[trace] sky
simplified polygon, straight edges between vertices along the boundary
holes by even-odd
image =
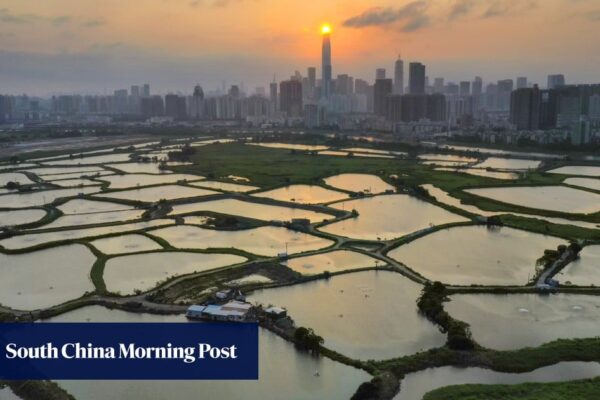
[[[0,0],[0,93],[45,95],[63,93],[110,93],[114,90],[148,82],[156,93],[178,92],[190,93],[197,82],[210,92],[223,84],[243,84],[248,92],[273,80],[285,80],[297,70],[305,75],[307,66],[316,66],[320,75],[320,25],[331,23],[333,75],[344,73],[372,81],[377,68],[384,67],[392,75],[394,62],[400,53],[405,62],[418,61],[426,63],[429,79],[440,76],[449,81],[472,80],[474,76],[482,76],[486,82],[526,75],[532,82],[545,85],[547,73],[564,73],[568,83],[600,82],[600,0],[213,0]]]

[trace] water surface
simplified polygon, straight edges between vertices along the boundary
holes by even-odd
[[[324,357],[315,358],[305,353],[297,351],[293,346],[271,332],[259,329],[259,381],[86,381],[59,381],[60,386],[79,399],[91,400],[124,399],[130,400],[211,399],[246,400],[250,399],[273,400],[289,399],[300,400],[348,400],[354,393],[360,384],[372,378],[366,372],[334,362]],[[51,319],[50,322],[185,322],[184,316],[166,316],[128,313],[117,310],[108,310],[98,306],[90,306]],[[319,376],[314,375],[318,370]]]
[[[600,364],[593,362],[562,362],[549,366],[543,367],[527,373],[504,373],[476,367],[461,368],[449,366],[436,368],[431,368],[407,375],[401,382],[401,391],[393,400],[421,400],[425,394],[433,390],[447,386],[466,384],[516,384],[528,382],[547,382],[564,381],[593,378],[600,375]]]
[[[594,190],[600,191],[600,179],[584,178],[569,178],[564,181],[565,185],[566,184],[574,186],[577,186]]]
[[[324,180],[327,185],[351,192],[363,192],[375,194],[378,193],[382,193],[388,190],[395,191],[394,187],[388,184],[379,177],[374,175],[364,174],[342,174],[326,178]]]
[[[329,233],[358,239],[373,240],[389,240],[438,225],[456,222],[468,221],[464,217],[451,213],[441,208],[408,195],[396,194],[351,200],[333,204],[332,207],[350,211],[354,209],[359,213],[358,217],[348,219],[321,227],[320,230]]]
[[[213,181],[202,181],[191,184],[193,186],[201,187],[205,188],[222,190],[229,192],[246,192],[255,190],[260,188],[255,186],[237,184],[225,182]]]
[[[310,327],[325,339],[325,346],[348,356],[364,360],[373,359],[386,359],[411,354],[426,349],[440,346],[445,343],[445,337],[438,328],[417,312],[416,301],[422,287],[399,274],[387,271],[365,271],[335,276],[327,280],[320,280],[286,287],[254,291],[248,301],[285,307],[298,326]]]
[[[587,176],[600,177],[600,166],[566,166],[558,168],[548,171],[548,173],[569,175],[576,175]]]
[[[326,271],[333,272],[369,267],[380,266],[384,265],[385,263],[369,256],[357,252],[345,250],[337,250],[330,252],[300,257],[290,259],[284,263],[290,268],[304,275],[313,275],[322,273]]]
[[[131,231],[165,225],[171,224],[175,221],[168,219],[158,219],[154,220],[127,224],[90,228],[61,230],[57,231],[41,233],[32,233],[21,235],[17,235],[6,239],[0,240],[0,245],[10,249],[14,249],[27,248],[41,244],[64,240],[71,240],[99,236],[116,233]]]
[[[281,227],[268,226],[251,229],[233,231],[206,229],[194,226],[181,225],[150,231],[151,235],[160,237],[175,247],[185,249],[232,248],[246,251],[253,254],[272,257],[287,252],[291,254],[320,249],[333,245],[332,241],[304,233],[294,231]]]
[[[37,209],[32,209],[30,210],[1,211],[0,212],[0,226],[9,226],[25,224],[37,221],[43,218],[46,214],[45,210]]]
[[[470,175],[486,177],[495,179],[508,180],[513,180],[518,179],[518,175],[514,173],[510,172],[489,171],[485,169],[469,168],[447,168],[435,168],[436,171],[443,171],[461,173],[469,174]]]
[[[535,275],[536,260],[542,256],[545,249],[555,249],[559,244],[568,244],[561,239],[506,227],[466,226],[441,230],[400,246],[388,253],[389,256],[401,262],[430,280],[456,285],[524,285]]]
[[[289,221],[293,219],[300,218],[308,219],[312,222],[318,222],[335,217],[327,214],[296,208],[263,204],[233,199],[223,199],[194,203],[173,206],[172,215],[203,211],[210,211],[218,213],[241,216],[256,219],[268,221],[274,220],[281,221]]]
[[[589,286],[593,285],[598,286],[600,285],[600,245],[591,245],[583,248],[579,255],[580,257],[576,260],[568,264],[555,278],[564,284],[567,283],[580,286]]]
[[[422,154],[417,157],[422,160],[426,160],[445,161],[452,162],[473,163],[479,160],[476,158],[463,156],[447,154]]]
[[[450,302],[445,303],[445,309],[455,318],[469,323],[474,339],[483,346],[501,350],[505,350],[536,346],[562,338],[566,339],[592,337],[597,337],[600,320],[600,296],[569,294],[561,293],[556,295],[522,294],[496,295],[488,294],[469,294],[453,295]]]
[[[94,195],[98,197],[131,200],[145,202],[156,202],[162,199],[168,200],[197,197],[211,195],[220,193],[210,190],[177,185],[163,185],[165,186],[160,186],[136,189],[105,193]]]
[[[275,148],[295,150],[306,151],[317,151],[329,149],[327,146],[319,145],[292,144],[288,143],[245,143],[248,145],[254,145],[264,147]]]
[[[92,245],[105,254],[109,254],[130,253],[147,251],[152,250],[159,250],[163,248],[155,241],[145,236],[137,234],[128,234],[118,236],[100,239],[95,240],[91,242]]]
[[[60,160],[54,161],[47,161],[42,163],[45,165],[88,165],[129,161],[130,159],[130,154],[112,154],[108,155],[104,155],[85,157],[75,157],[71,159]]]
[[[21,254],[9,255],[0,253],[0,304],[16,309],[25,310],[31,310],[53,306],[80,297],[87,291],[91,291],[95,289],[89,276],[92,266],[96,259],[92,252],[85,245],[73,244]]]
[[[480,163],[475,165],[475,167],[480,168],[488,168],[504,170],[524,170],[535,169],[539,167],[542,161],[537,160],[519,159],[503,158],[491,157]]]
[[[169,184],[176,183],[180,181],[192,181],[204,179],[202,176],[186,174],[167,174],[159,175],[137,174],[128,174],[124,175],[115,175],[103,177],[102,180],[110,183],[110,189],[122,189],[140,186],[145,186],[163,184]]]
[[[326,203],[347,198],[347,194],[323,188],[322,186],[297,184],[284,187],[255,194],[252,196],[269,198],[282,201],[288,201],[306,204],[313,204]]]
[[[538,186],[536,187],[516,187],[494,188],[469,189],[464,191],[472,194],[509,204],[536,209],[562,212],[567,213],[592,213],[600,211],[600,195],[585,191],[562,186]]]
[[[68,197],[74,197],[81,193],[87,194],[98,190],[97,188],[91,187],[87,187],[83,188],[59,189],[37,191],[4,195],[0,197],[0,207],[13,208],[20,208],[40,206],[51,203],[57,198]]]
[[[103,276],[107,289],[112,292],[117,292],[123,295],[133,294],[135,290],[146,291],[156,286],[159,282],[171,277],[206,271],[216,268],[240,263],[247,260],[243,257],[226,254],[208,254],[185,252],[160,252],[156,253],[135,254],[111,258],[106,262]]]
[[[33,181],[28,178],[25,174],[17,172],[9,172],[7,173],[0,173],[0,187],[4,187],[10,182],[14,182],[18,183],[22,185],[34,183]]]

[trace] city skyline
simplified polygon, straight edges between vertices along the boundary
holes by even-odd
[[[320,66],[320,27],[325,22],[331,23],[335,42],[333,48],[333,76],[344,73],[363,79],[372,77],[376,67],[384,67],[393,74],[394,63],[400,51],[405,62],[418,61],[427,64],[430,81],[439,76],[455,82],[480,76],[489,81],[527,76],[531,82],[543,85],[548,74],[565,73],[569,82],[575,83],[598,80],[594,68],[600,57],[600,46],[596,41],[583,39],[592,36],[600,23],[600,8],[590,1],[551,0],[543,2],[487,1],[404,1],[399,4],[383,1],[376,4],[359,0],[299,6],[291,1],[201,1],[149,0],[142,9],[130,1],[106,1],[100,10],[91,3],[56,0],[40,3],[27,3],[7,0],[0,3],[0,55],[3,60],[0,72],[4,92],[43,95],[62,92],[107,93],[118,87],[128,87],[131,81],[151,82],[158,92],[179,91],[189,92],[197,81],[208,91],[220,85],[224,79],[228,85],[243,83],[249,88],[267,85],[274,73],[281,81],[297,70],[304,72],[308,66]],[[171,21],[169,29],[155,29],[166,20]],[[293,18],[273,17],[284,14],[286,9]]]

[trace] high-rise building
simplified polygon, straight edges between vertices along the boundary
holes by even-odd
[[[448,82],[445,87],[445,94],[449,96],[458,96],[460,92],[460,88],[458,84],[452,82]]]
[[[527,88],[528,86],[528,82],[527,77],[517,77],[516,82],[516,88],[518,89]]]
[[[137,85],[132,85],[130,91],[130,95],[133,97],[140,97],[140,87]]]
[[[350,87],[350,82],[351,78],[346,74],[342,74],[337,76],[336,83],[336,94],[347,95],[348,95],[352,94],[353,88]]]
[[[269,93],[270,111],[271,115],[273,115],[279,110],[278,91],[278,86],[276,82],[272,82],[269,86]]]
[[[483,92],[483,83],[482,78],[477,76],[472,83],[472,95],[475,96],[480,96]]]
[[[501,80],[497,82],[497,93],[496,106],[498,110],[503,111],[510,111],[511,94],[513,90],[514,84],[513,79],[504,79],[506,80]]]
[[[303,113],[302,85],[300,81],[296,80],[289,80],[280,82],[280,110],[286,113],[288,117],[301,117]]]
[[[144,118],[149,118],[157,116],[163,116],[165,112],[163,98],[160,96],[156,95],[154,96],[143,97],[141,100],[141,113]]]
[[[459,92],[460,96],[469,96],[471,93],[471,82],[469,81],[461,81],[460,83]]]
[[[145,97],[150,97],[150,84],[144,84],[142,90],[142,96]]]
[[[394,83],[393,94],[404,94],[404,64],[403,60],[399,57],[395,62],[394,75]]]
[[[316,76],[316,67],[308,67],[307,72],[308,81],[307,90],[308,88],[307,93],[303,94],[308,98],[313,98],[313,100],[316,96],[316,87],[317,83]]]
[[[388,97],[392,94],[393,88],[393,83],[392,79],[379,79],[375,81],[374,90],[374,113],[380,116],[384,116],[384,117],[388,115]]]
[[[555,89],[560,86],[564,86],[566,82],[565,81],[565,76],[562,74],[555,74],[551,75],[548,75],[547,80],[547,88],[550,89]]]
[[[188,115],[193,119],[202,119],[204,116],[204,93],[202,88],[198,83],[194,88],[193,95],[189,98],[189,102],[188,107],[189,105]]]
[[[239,99],[241,96],[241,91],[238,85],[232,85],[229,90],[228,92],[229,96],[233,97],[235,99]]]
[[[304,107],[304,123],[305,127],[310,128],[318,128],[320,125],[320,110],[318,104],[306,104]]]
[[[170,117],[176,120],[182,120],[186,118],[186,101],[185,97],[174,94],[167,94],[165,97],[165,114]]]
[[[384,68],[378,68],[376,69],[375,80],[383,79],[386,79],[386,69]]]
[[[425,65],[421,63],[417,62],[413,62],[409,64],[409,90],[410,94],[425,94]]]
[[[323,36],[322,47],[322,69],[321,96],[326,99],[330,99],[332,92],[332,72],[331,49],[331,39],[330,37],[331,31],[329,26],[324,26],[321,31]]]
[[[444,78],[439,77],[434,79],[433,92],[433,93],[442,94],[444,93]]]
[[[541,94],[537,84],[532,88],[519,88],[511,93],[510,116],[511,121],[518,130],[539,130],[540,124]]]
[[[589,97],[588,114],[589,119],[593,122],[597,122],[600,121],[600,94],[594,94]]]

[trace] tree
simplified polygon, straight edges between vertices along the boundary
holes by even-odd
[[[19,189],[20,185],[20,182],[10,181],[6,183],[5,187],[9,190],[15,190]]]
[[[294,334],[294,341],[297,347],[306,350],[318,353],[321,345],[324,343],[324,339],[320,336],[315,333],[312,328],[298,327]]]

